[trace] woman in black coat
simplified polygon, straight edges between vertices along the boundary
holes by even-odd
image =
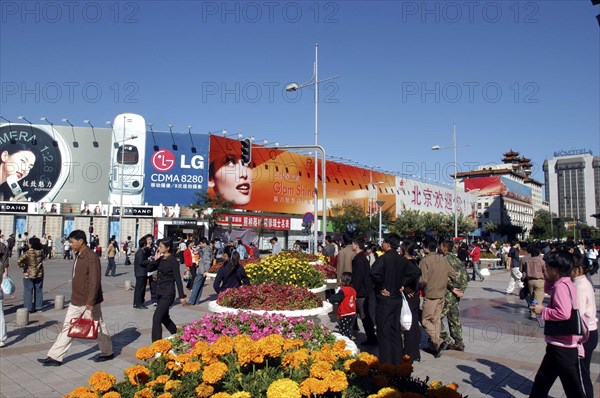
[[[186,305],[179,263],[172,253],[173,249],[173,243],[171,239],[162,239],[159,243],[155,257],[155,261],[148,265],[148,273],[157,270],[157,279],[156,283],[157,297],[157,306],[154,313],[152,325],[152,340],[153,342],[162,338],[162,323],[166,327],[171,334],[175,334],[177,330],[176,326],[169,316],[169,309],[175,300],[175,285],[179,294],[179,298],[182,305]]]
[[[250,283],[249,279],[244,269],[240,264],[240,256],[233,246],[227,246],[224,250],[222,257],[225,262],[223,266],[218,271],[213,285],[214,289],[217,294],[230,288],[236,288],[242,285],[249,285]]]
[[[420,331],[419,320],[421,319],[420,312],[420,300],[419,295],[418,280],[411,286],[406,286],[404,292],[412,314],[412,321],[411,328],[407,331],[403,331],[404,341],[404,354],[410,356],[413,361],[420,361]],[[412,243],[407,246],[404,244],[400,245],[401,253],[408,261],[413,268],[419,269],[419,263],[416,257],[418,249],[417,245]]]

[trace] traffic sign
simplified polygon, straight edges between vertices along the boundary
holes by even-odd
[[[312,212],[309,212],[305,213],[302,220],[306,223],[313,223],[314,221],[314,215]]]

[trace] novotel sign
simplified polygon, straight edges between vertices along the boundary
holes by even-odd
[[[585,155],[587,154],[592,155],[592,151],[588,149],[576,149],[574,150],[567,150],[569,151],[562,150],[554,151],[554,157],[572,156],[579,155]]]

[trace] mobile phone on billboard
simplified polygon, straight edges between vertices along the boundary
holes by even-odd
[[[6,181],[14,196],[18,196],[17,195],[22,193],[23,192],[18,182],[18,177],[15,175],[9,175],[6,180]]]

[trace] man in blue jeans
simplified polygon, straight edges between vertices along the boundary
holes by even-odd
[[[192,288],[192,292],[189,299],[188,303],[192,305],[199,304],[200,299],[202,295],[202,292],[206,278],[206,275],[210,268],[212,263],[212,248],[208,246],[208,242],[206,237],[202,237],[199,242],[199,253],[200,255],[196,278],[195,279]]]

